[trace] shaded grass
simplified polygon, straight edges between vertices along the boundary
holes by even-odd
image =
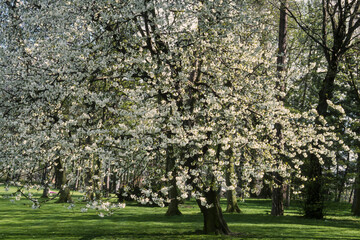
[[[325,220],[312,220],[303,218],[299,213],[299,204],[295,204],[285,211],[285,217],[274,217],[270,215],[271,204],[269,200],[250,199],[240,203],[242,214],[224,214],[231,230],[240,234],[236,236],[212,236],[202,235],[203,218],[194,201],[187,202],[180,207],[184,216],[165,217],[166,208],[139,207],[131,202],[125,209],[118,209],[113,215],[100,218],[95,210],[90,210],[84,214],[79,210],[86,205],[79,200],[75,194],[75,208],[68,209],[69,204],[60,204],[50,203],[42,205],[40,209],[32,209],[30,201],[24,200],[16,201],[12,204],[8,199],[0,198],[0,239],[127,239],[258,239],[360,239],[360,218],[350,216],[350,204],[342,203],[329,206]],[[0,195],[4,195],[3,187],[0,186]],[[225,199],[222,203],[225,209]]]

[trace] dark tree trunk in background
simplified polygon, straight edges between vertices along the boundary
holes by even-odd
[[[309,161],[309,165],[307,170],[308,174],[307,177],[308,179],[305,185],[306,200],[304,205],[305,217],[310,218],[321,219],[323,218],[324,198],[322,168],[318,158],[314,154],[310,154]],[[318,115],[326,117],[327,113],[328,105],[327,100],[332,99],[334,89],[334,85],[335,79],[337,72],[338,60],[333,58],[329,63],[327,70],[327,73],[322,83],[321,89],[319,92],[319,100],[317,108]]]
[[[357,173],[355,180],[354,187],[354,197],[352,207],[352,211],[355,216],[360,216],[360,160],[358,157],[357,164],[356,174]]]
[[[45,186],[43,190],[43,192],[41,198],[48,198],[49,194],[49,187],[47,186]]]
[[[326,117],[328,106],[327,100],[332,100],[333,96],[335,81],[337,75],[338,67],[343,55],[354,46],[353,38],[360,26],[360,20],[358,16],[360,5],[360,0],[343,1],[321,0],[322,16],[322,26],[317,26],[305,25],[292,11],[288,10],[289,14],[306,34],[322,48],[328,65],[326,75],[321,84],[321,88],[318,95],[319,96],[317,108],[317,111],[320,116]],[[323,218],[323,210],[324,204],[322,167],[318,159],[314,154],[310,154],[308,163],[309,167],[307,176],[308,180],[305,185],[305,216],[311,218]]]
[[[322,219],[323,217],[323,213],[324,201],[323,197],[322,178],[322,167],[318,159],[315,155],[311,154],[308,165],[306,166],[307,170],[307,174],[306,175],[308,179],[305,184],[305,202],[304,207],[305,217],[309,218]]]
[[[281,93],[285,93],[285,84],[283,78],[283,73],[285,69],[286,56],[287,34],[287,13],[286,9],[288,4],[286,0],[280,2],[280,15],[279,26],[278,51],[277,62],[278,82],[276,87]],[[273,177],[274,179],[274,185],[272,189],[272,204],[271,215],[276,216],[281,216],[284,214],[283,193],[283,178],[278,173],[274,173]],[[275,123],[277,141],[279,145],[278,147],[281,148],[280,145],[283,137],[282,134],[282,125],[279,123]],[[278,96],[278,101],[284,101],[283,97]],[[280,161],[280,159],[277,160]]]
[[[284,205],[285,207],[289,207],[291,202],[291,189],[289,184],[286,184],[283,189],[284,189],[283,192]]]
[[[47,179],[48,173],[47,169],[48,165],[47,162],[44,167],[42,180],[42,184],[44,187],[43,192],[41,197],[44,198],[48,198],[49,193],[49,189]]]
[[[348,178],[348,174],[350,161],[350,153],[348,153],[348,155],[346,163],[346,168],[344,172],[344,175],[341,177],[340,182],[338,185],[338,192],[336,197],[335,195],[335,201],[340,203],[342,194],[344,191],[346,180]],[[338,180],[339,182],[339,179]]]
[[[204,194],[207,201],[207,205],[208,204],[212,206],[209,208],[205,207],[207,206],[202,206],[200,200],[196,200],[200,208],[204,218],[204,228],[203,230],[205,234],[218,234],[227,235],[231,233],[230,229],[229,229],[225,220],[223,217],[222,210],[220,205],[219,198],[220,198],[218,192],[213,190],[208,191]]]

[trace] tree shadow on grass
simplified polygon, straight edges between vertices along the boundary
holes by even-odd
[[[280,224],[290,224],[320,226],[332,227],[341,228],[349,228],[360,229],[360,223],[356,221],[351,220],[339,219],[325,219],[321,220],[313,219],[308,219],[301,216],[286,216],[276,217],[269,214],[245,214],[241,215],[227,214],[225,212],[225,217],[228,222],[232,222],[248,224],[269,224],[273,225]]]

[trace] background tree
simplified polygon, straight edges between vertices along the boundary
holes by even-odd
[[[322,13],[321,31],[316,27],[304,22],[301,12],[296,10],[288,9],[290,15],[304,32],[314,41],[321,46],[327,63],[326,74],[322,81],[318,96],[317,111],[321,117],[325,117],[329,116],[328,109],[328,100],[332,100],[334,92],[334,86],[338,71],[339,64],[342,60],[345,53],[354,46],[355,40],[357,35],[356,31],[360,26],[360,21],[358,14],[360,2],[356,0],[352,1],[341,1],[323,0],[320,2],[315,0],[314,4]],[[306,186],[305,216],[313,218],[322,218],[324,205],[323,201],[323,186],[322,169],[321,164],[315,155],[310,155],[309,163],[307,169],[307,175],[309,179]]]

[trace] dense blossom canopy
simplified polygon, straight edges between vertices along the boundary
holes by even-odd
[[[34,1],[1,1],[1,21],[0,66],[0,170],[4,178],[21,180],[29,186],[50,184],[50,177],[41,182],[39,176],[44,169],[51,171],[57,163],[56,159],[61,159],[68,178],[67,187],[84,180],[91,168],[94,180],[104,179],[108,176],[116,176],[117,184],[125,189],[123,193],[143,203],[155,203],[161,206],[168,202],[169,181],[175,178],[180,198],[187,198],[189,194],[207,204],[204,193],[212,189],[233,189],[240,186],[245,196],[249,191],[258,192],[262,186],[262,180],[267,173],[279,172],[286,180],[292,176],[303,178],[300,169],[308,154],[315,154],[320,159],[336,159],[330,147],[337,138],[324,119],[320,117],[322,124],[316,124],[317,112],[313,110],[301,113],[290,111],[277,97],[283,94],[276,87],[276,41],[263,33],[273,28],[267,23],[273,21],[271,14],[245,1],[132,0],[126,1],[38,0]],[[225,177],[229,160],[233,159],[240,174],[232,176],[231,186],[226,184]],[[80,188],[83,192],[100,190],[101,186],[81,184]],[[280,143],[273,125],[277,122],[284,126]],[[141,194],[134,194],[131,190],[135,183],[141,188]],[[175,162],[171,170],[166,170],[166,163],[171,160]]]

